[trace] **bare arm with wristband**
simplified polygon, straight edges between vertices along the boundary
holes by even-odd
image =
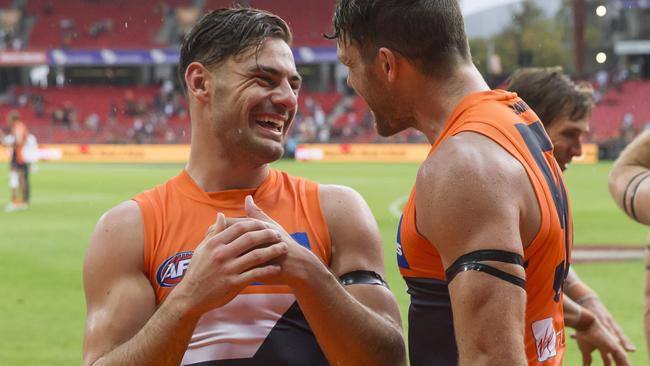
[[[609,190],[615,202],[629,217],[642,224],[650,225],[650,131],[648,130],[635,138],[624,150],[614,164],[609,176]],[[644,311],[644,330],[647,345],[650,349],[650,277],[648,269],[649,256],[646,251],[646,271]]]
[[[646,131],[640,135],[624,149],[620,156],[615,162],[609,177],[609,189],[612,196],[619,207],[630,217],[636,221],[650,226],[650,131]]]
[[[534,195],[522,167],[496,144],[478,135],[464,133],[443,142],[436,153],[423,164],[418,174],[416,186],[417,230],[435,246],[442,258],[451,297],[455,335],[459,356],[459,365],[527,365],[524,338],[526,295],[526,278],[523,262],[523,249],[519,205]],[[446,141],[459,139],[458,144]]]

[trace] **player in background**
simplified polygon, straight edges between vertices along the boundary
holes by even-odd
[[[609,177],[609,190],[616,203],[629,217],[638,222],[650,226],[650,178],[650,134],[650,130],[646,130],[634,139],[623,151],[612,167]],[[644,333],[648,350],[650,350],[650,245],[646,253],[646,263],[644,309]]]
[[[30,196],[29,171],[29,157],[25,154],[34,143],[30,144],[30,139],[34,140],[34,137],[30,135],[25,123],[21,121],[19,111],[13,110],[7,116],[7,122],[10,132],[7,136],[0,130],[0,141],[10,149],[10,160],[9,185],[11,192],[11,202],[5,207],[5,211],[10,212],[12,211],[25,209],[29,206]]]
[[[384,280],[382,246],[376,222],[362,197],[348,187],[322,185],[272,169],[268,164],[282,157],[284,140],[297,110],[297,96],[302,84],[289,46],[292,37],[285,22],[273,14],[248,8],[218,9],[200,19],[181,46],[180,70],[188,97],[192,130],[190,159],[180,175],[109,210],[98,222],[84,262],[84,282],[88,311],[84,344],[84,365],[330,365],[403,365],[406,361],[398,307]]]
[[[507,89],[517,93],[535,112],[540,118],[553,145],[554,156],[562,170],[566,170],[572,159],[582,154],[582,143],[589,130],[589,121],[593,106],[593,90],[589,84],[576,84],[563,72],[561,67],[550,67],[548,68],[524,68],[515,71],[508,81]],[[595,292],[581,280],[571,267],[564,285],[565,301],[565,322],[572,327],[579,323],[592,324],[575,334],[586,362],[590,362],[591,352],[596,346],[604,356],[614,352],[621,354],[622,350],[617,347],[615,343],[620,343],[624,350],[630,352],[635,351],[635,347],[624,333]]]

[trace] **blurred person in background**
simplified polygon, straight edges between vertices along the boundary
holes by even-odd
[[[508,90],[514,92],[528,104],[540,118],[553,145],[553,154],[561,169],[566,170],[573,158],[582,155],[582,143],[589,130],[589,121],[594,103],[593,90],[588,83],[576,84],[564,73],[561,67],[550,67],[548,68],[523,68],[515,71],[508,81]],[[616,346],[617,342],[628,352],[635,351],[635,347],[614,319],[596,293],[579,278],[574,269],[570,268],[563,289],[565,294],[564,303],[565,320],[569,326],[583,322],[592,323],[585,329],[576,332],[576,338],[585,361],[589,361],[592,347],[596,347],[604,353],[621,352]]]
[[[404,365],[406,360],[398,306],[384,279],[383,251],[378,226],[363,198],[349,187],[322,185],[272,169],[268,164],[282,157],[283,143],[297,110],[297,95],[302,85],[290,47],[291,34],[284,20],[270,13],[246,8],[210,11],[190,32],[181,47],[180,70],[188,98],[192,125],[190,158],[180,175],[111,209],[99,220],[84,262],[84,285],[88,310],[84,342],[84,365],[329,365]]]
[[[30,134],[25,123],[20,119],[20,115],[18,111],[14,110],[7,115],[7,123],[10,131],[9,134],[4,134],[0,129],[0,139],[4,145],[10,149],[10,155],[9,186],[11,190],[11,202],[5,206],[5,211],[9,212],[28,208],[30,200],[30,184],[29,180],[30,170],[30,162],[34,161],[36,140],[34,136]]]
[[[650,142],[650,130],[646,130],[630,143],[623,151],[615,162],[609,176],[609,190],[615,202],[624,213],[634,220],[645,225],[650,225],[650,178]],[[647,346],[650,351],[650,245],[646,253],[646,263],[644,309],[644,332]]]

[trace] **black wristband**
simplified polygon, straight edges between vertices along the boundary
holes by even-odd
[[[339,277],[340,283],[345,286],[359,284],[380,285],[389,288],[388,284],[385,281],[379,274],[373,271],[361,270],[349,272]]]

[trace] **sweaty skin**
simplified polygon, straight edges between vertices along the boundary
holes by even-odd
[[[646,130],[632,141],[624,150],[615,162],[609,175],[609,191],[616,203],[626,215],[640,223],[650,226],[650,178],[646,177],[650,174],[650,131]],[[646,266],[644,300],[644,331],[647,349],[650,349],[650,270],[650,251],[646,250]]]

